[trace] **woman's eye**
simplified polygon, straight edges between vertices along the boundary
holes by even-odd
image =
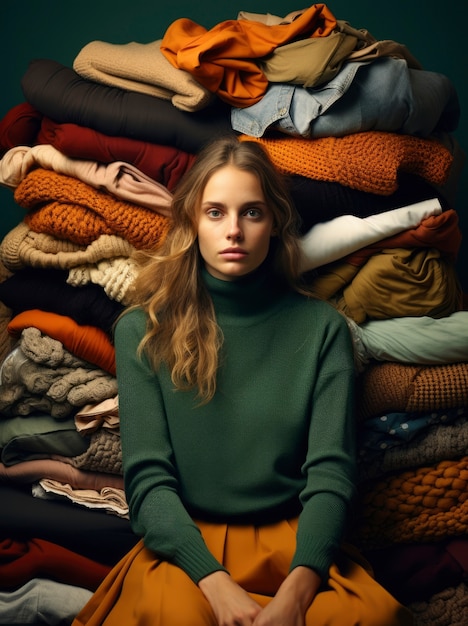
[[[218,218],[221,214],[221,212],[217,209],[211,209],[207,211],[208,216],[214,218]]]
[[[253,208],[246,211],[246,215],[249,217],[253,218],[257,218],[260,217],[261,213],[259,209]]]

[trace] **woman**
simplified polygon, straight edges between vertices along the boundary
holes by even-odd
[[[345,319],[328,304],[308,297],[299,280],[299,251],[295,214],[278,174],[259,144],[225,137],[203,151],[176,191],[173,203],[173,225],[163,245],[141,269],[135,290],[135,306],[117,322],[115,337],[123,457],[126,489],[133,529],[143,538],[110,574],[73,624],[202,626],[411,625],[409,613],[372,579],[364,567],[353,560],[340,548],[354,494],[355,461],[353,407],[353,351]]]

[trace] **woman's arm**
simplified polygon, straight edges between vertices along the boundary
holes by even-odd
[[[202,577],[215,571],[224,569],[208,549],[196,525],[188,513],[179,495],[179,486],[172,445],[167,422],[163,395],[158,379],[144,356],[139,357],[137,349],[146,327],[146,318],[142,311],[136,310],[126,314],[117,324],[115,332],[115,341],[119,398],[119,409],[125,488],[130,511],[130,517],[134,531],[144,538],[145,545],[159,556],[183,569],[196,584]]]
[[[355,386],[354,357],[350,334],[344,318],[331,305],[329,310],[316,317],[315,326],[320,327],[315,340],[321,345],[318,354],[319,370],[312,384],[310,404],[309,431],[306,457],[302,467],[306,480],[301,496],[302,510],[299,517],[296,552],[291,563],[291,569],[300,566],[307,566],[313,569],[325,580],[345,531],[350,507],[356,492],[356,450],[354,404]]]

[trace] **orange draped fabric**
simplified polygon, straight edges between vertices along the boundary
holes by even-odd
[[[255,61],[273,52],[277,47],[300,38],[327,36],[336,28],[337,21],[325,4],[314,4],[292,21],[284,24],[268,25],[258,21],[244,19],[223,21],[209,30],[187,18],[181,18],[173,22],[166,31],[162,40],[161,51],[174,67],[190,72],[197,81],[230,105],[238,107],[247,107],[259,101],[267,89],[268,80]]]
[[[179,568],[159,559],[145,547],[142,539],[117,565],[73,622],[73,626],[139,626],[146,623],[155,626],[219,626],[210,606],[197,585]],[[224,564],[234,579],[262,606],[268,604],[286,575],[295,548],[297,519],[259,527],[197,523],[212,554]],[[336,564],[332,565],[328,582],[316,597],[307,613],[306,626],[341,626],[346,623],[364,626],[410,626],[413,622],[411,614],[374,580],[368,572],[368,567],[353,548],[339,553]]]

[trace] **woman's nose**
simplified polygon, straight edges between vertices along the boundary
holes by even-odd
[[[227,238],[231,240],[238,240],[242,237],[242,233],[239,222],[238,218],[237,217],[231,219],[229,225],[228,231]]]

